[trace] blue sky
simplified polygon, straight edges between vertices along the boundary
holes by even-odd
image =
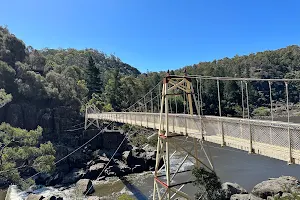
[[[11,32],[23,40],[26,44],[38,49],[46,47],[53,48],[95,48],[108,54],[113,53],[123,61],[137,68],[143,72],[148,71],[157,71],[171,69],[175,69],[202,61],[209,61],[225,57],[248,54],[253,52],[276,49],[295,44],[300,45],[300,0],[179,0],[65,0],[19,0],[9,1],[1,0],[0,25],[7,25]]]

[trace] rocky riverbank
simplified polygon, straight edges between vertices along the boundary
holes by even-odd
[[[295,200],[300,199],[300,186],[299,179],[298,181],[295,177],[287,176],[281,176],[283,177],[275,178],[271,178],[256,185],[254,187],[250,193],[249,191],[249,193],[235,185],[232,187],[228,187],[228,190],[231,195],[230,200],[261,200],[265,199],[270,200],[280,199],[289,200]]]
[[[149,146],[146,148],[138,148],[132,145],[126,140],[116,153],[115,150],[122,139],[124,139],[125,135],[117,131],[105,131],[107,132],[103,135],[102,148],[94,150],[89,146],[71,156],[65,162],[60,164],[52,175],[48,174],[41,174],[34,179],[37,185],[53,186],[58,187],[64,186],[65,187],[75,183],[80,179],[103,180],[108,177],[114,177],[112,176],[121,177],[133,173],[140,173],[144,171],[150,171],[154,169],[156,156],[156,152],[155,148]],[[111,156],[115,153],[114,157],[111,160]]]
[[[224,200],[276,200],[280,199],[285,200],[295,200],[300,199],[300,186],[299,182],[296,178],[289,176],[284,176],[277,178],[271,178],[256,185],[254,187],[251,191],[247,191],[236,183],[231,183],[227,182],[222,184],[222,189],[225,195]],[[46,200],[50,199],[57,200],[66,200],[83,197],[87,195],[86,199],[90,200],[111,199],[117,199],[118,194],[113,194],[108,197],[98,197],[97,193],[98,192],[94,193],[94,188],[101,187],[105,187],[110,184],[106,181],[92,181],[88,179],[80,179],[75,185],[74,187],[68,188],[51,189],[41,188],[31,192],[30,194],[26,193],[20,193],[20,200],[26,199],[27,200]],[[116,179],[112,179],[111,182],[117,181]],[[141,175],[145,176],[146,174]],[[139,175],[135,176],[138,177]]]

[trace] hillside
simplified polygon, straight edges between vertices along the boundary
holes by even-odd
[[[219,60],[215,60],[211,62],[200,62],[200,63],[185,67],[188,73],[188,74],[221,77],[239,77],[264,78],[300,78],[300,46],[294,45],[272,51],[265,51],[242,56],[236,56],[232,58],[224,58]],[[241,116],[241,90],[239,81],[225,81],[220,84],[223,114],[226,115]],[[268,82],[251,81],[253,82],[249,82],[249,99],[251,115],[254,110],[259,107],[269,107],[269,87]],[[217,86],[216,81],[203,81],[203,99],[205,107],[204,114],[218,114],[218,107]],[[285,104],[285,87],[283,82],[274,82],[272,85],[272,98],[277,105],[281,105]],[[299,103],[300,82],[292,82],[289,86],[290,103]],[[172,72],[176,74],[182,74],[183,68]]]
[[[0,121],[4,121],[14,126],[28,129],[32,129],[39,125],[45,127],[45,133],[54,133],[59,134],[62,130],[67,128],[79,120],[81,106],[90,98],[89,87],[89,78],[87,74],[89,62],[89,58],[93,60],[95,69],[97,73],[96,81],[97,87],[101,93],[105,92],[105,86],[114,70],[118,69],[120,76],[130,76],[135,77],[141,74],[137,69],[123,62],[118,58],[113,55],[108,55],[93,49],[78,50],[74,49],[47,49],[37,50],[32,47],[26,45],[19,39],[9,32],[6,28],[0,27],[0,88],[5,89],[6,92],[12,94],[13,98],[12,102],[0,110]]]
[[[86,140],[91,134],[83,135],[82,126],[85,104],[90,101],[97,104],[99,108],[107,110],[120,109],[121,102],[126,106],[140,97],[138,88],[128,88],[130,83],[135,84],[135,79],[141,74],[137,69],[123,62],[114,55],[108,55],[93,49],[78,50],[74,49],[47,49],[37,50],[30,46],[26,46],[23,41],[19,39],[6,28],[0,26],[0,140],[1,144],[0,161],[0,171],[10,170],[5,174],[0,175],[0,188],[12,183],[30,186],[31,182],[24,182],[22,178],[30,176],[37,171],[50,172],[54,169],[54,161],[64,156]],[[129,90],[135,92],[134,98],[120,98],[121,92],[124,96],[130,94]],[[70,165],[74,165],[78,158],[70,158]],[[122,89],[118,87],[120,80],[122,84]],[[75,131],[68,132],[76,126]],[[26,166],[19,169],[13,167]],[[124,104],[123,99],[128,101]]]

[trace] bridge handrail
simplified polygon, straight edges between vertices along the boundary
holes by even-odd
[[[188,114],[178,114],[170,113],[169,116],[171,117],[175,116],[176,117],[181,117],[186,118],[193,119],[201,117],[201,119],[205,120],[206,119],[213,120],[217,121],[230,122],[236,121],[236,123],[241,123],[246,124],[250,122],[252,124],[256,124],[260,125],[269,124],[265,126],[270,126],[270,125],[275,127],[288,126],[292,128],[299,128],[300,130],[300,124],[291,122],[274,121],[266,120],[249,119],[245,118],[225,117],[226,116],[219,117],[221,116],[204,115],[200,116],[198,115],[194,115],[192,116]],[[142,115],[153,115],[158,116],[161,114],[157,113],[137,112],[103,112],[97,114],[123,114]],[[281,128],[285,128],[287,127],[283,127]]]

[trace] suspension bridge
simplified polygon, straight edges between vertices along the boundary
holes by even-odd
[[[126,110],[122,112],[101,112],[94,106],[90,106],[86,108],[85,122],[85,130],[92,125],[99,127],[99,120],[118,122],[158,130],[158,136],[156,164],[154,175],[154,180],[153,199],[172,199],[179,196],[188,199],[192,199],[188,195],[181,191],[184,186],[192,182],[190,178],[187,181],[174,184],[175,176],[182,171],[182,165],[188,160],[192,161],[197,167],[201,166],[212,171],[214,170],[211,159],[207,154],[202,144],[206,141],[246,151],[250,154],[257,154],[285,161],[289,164],[300,164],[300,124],[290,122],[289,84],[294,81],[300,81],[300,79],[264,79],[242,78],[219,77],[193,76],[185,74],[184,76],[177,76],[167,74],[165,78],[144,96]],[[254,81],[262,81],[268,83],[271,120],[265,120],[251,119],[249,104],[249,84]],[[240,83],[242,108],[242,117],[232,117],[222,116],[220,84],[223,81],[235,81]],[[287,117],[287,122],[274,121],[272,91],[272,83],[281,81],[284,85],[283,91],[285,98]],[[202,81],[214,81],[217,87],[218,99],[218,116],[204,115],[205,106],[202,99],[203,91]],[[182,162],[178,163],[176,170],[172,170],[170,166],[170,162],[175,152],[180,150],[183,153]],[[193,138],[193,146],[183,143],[179,143],[177,137],[186,137]],[[204,161],[199,158],[199,149],[202,149],[208,161]],[[160,160],[164,160],[162,168],[159,166]],[[196,83],[196,89],[192,86]],[[175,150],[172,154],[171,149]]]

